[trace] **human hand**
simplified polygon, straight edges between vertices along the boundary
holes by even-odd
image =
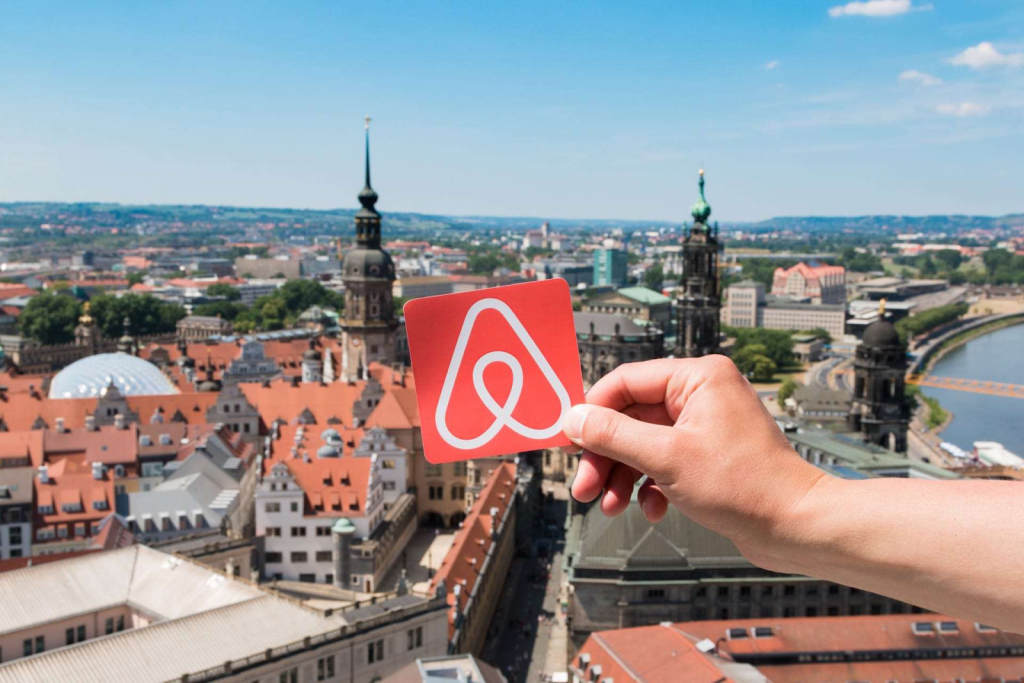
[[[575,499],[588,503],[601,494],[600,509],[609,516],[626,510],[636,482],[645,474],[648,478],[638,491],[638,502],[651,523],[663,518],[670,502],[700,524],[731,538],[748,558],[763,566],[771,565],[771,545],[783,535],[797,532],[784,528],[790,512],[825,474],[796,455],[751,386],[727,357],[715,355],[697,359],[666,359],[623,365],[597,382],[587,394],[587,404],[572,407],[562,426],[570,441],[584,449],[571,490]]]

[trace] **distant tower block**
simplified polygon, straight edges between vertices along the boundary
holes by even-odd
[[[342,267],[342,278],[345,285],[345,312],[340,324],[343,335],[342,366],[339,373],[342,379],[350,381],[366,378],[369,363],[376,361],[386,365],[392,364],[396,359],[398,322],[395,316],[391,290],[395,279],[395,268],[390,255],[381,248],[381,217],[375,208],[378,196],[371,186],[370,171],[369,130],[370,118],[366,117],[365,146],[365,185],[358,197],[362,207],[355,217],[357,245],[346,254]]]
[[[712,211],[704,196],[704,172],[702,168],[699,173],[699,198],[690,211],[694,222],[684,237],[682,258],[683,266],[682,280],[677,297],[677,309],[678,315],[675,353],[676,357],[698,357],[718,352],[719,346],[720,301],[717,263],[719,251],[717,227],[713,231],[706,223]]]

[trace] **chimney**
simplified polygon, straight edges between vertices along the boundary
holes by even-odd
[[[95,480],[102,480],[104,476],[104,467],[103,463],[95,460],[92,464],[92,475]]]
[[[56,432],[61,433],[65,433],[65,422],[63,417],[55,417],[55,428]]]
[[[119,413],[114,416],[114,425],[116,429],[121,430],[126,429],[124,414]]]
[[[96,423],[94,415],[86,415],[84,422],[85,430],[91,432],[96,430]]]
[[[50,480],[48,474],[48,465],[44,463],[38,467],[38,476],[40,484],[48,484]]]

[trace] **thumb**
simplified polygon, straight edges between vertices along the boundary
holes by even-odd
[[[596,405],[580,404],[572,407],[563,422],[563,432],[573,443],[591,452],[625,464],[660,481],[664,478],[676,447],[675,443],[680,434],[671,427],[643,422],[611,409]]]

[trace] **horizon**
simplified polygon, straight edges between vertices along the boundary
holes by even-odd
[[[0,207],[17,204],[114,206],[126,208],[175,208],[196,207],[226,209],[243,209],[265,211],[284,211],[329,213],[334,212],[357,212],[359,207],[338,206],[321,208],[260,205],[186,203],[128,203],[113,201],[88,201],[17,200],[13,201],[0,201]],[[464,220],[475,219],[499,219],[523,221],[555,222],[603,222],[669,224],[687,224],[692,218],[668,219],[645,219],[610,217],[606,218],[576,216],[572,217],[549,217],[525,215],[467,214],[439,213],[410,210],[391,211],[379,209],[386,226],[387,214],[429,216]],[[812,218],[831,220],[847,220],[869,218],[895,218],[916,219],[939,218],[962,218],[1003,219],[1024,216],[1024,209],[1000,214],[952,213],[910,214],[881,214],[875,213],[836,215],[813,214],[793,215],[780,215],[750,220],[720,220],[712,218],[710,222],[728,225],[744,225],[791,219],[796,220]]]
[[[737,4],[655,3],[636,8],[607,3],[596,9],[535,4],[483,8],[461,2],[435,7],[338,7],[312,1],[290,9],[238,3],[124,6],[114,3],[4,6],[0,18],[11,29],[0,50],[0,84],[7,95],[0,107],[0,149],[8,161],[0,172],[0,201],[54,201],[223,206],[302,206],[321,211],[352,200],[362,185],[362,116],[372,115],[374,183],[391,212],[459,216],[538,216],[670,222],[684,220],[696,195],[697,168],[708,168],[708,201],[723,222],[755,222],[772,216],[941,215],[1011,215],[1024,162],[1017,152],[1024,141],[1024,6],[1005,0],[957,4],[899,0],[790,2],[755,11]]]

